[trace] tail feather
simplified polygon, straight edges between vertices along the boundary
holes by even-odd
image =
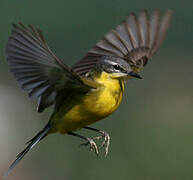
[[[17,155],[15,160],[9,167],[7,171],[3,176],[3,178],[6,178],[15,167],[23,158],[33,147],[47,135],[51,127],[50,123],[48,123],[43,130],[42,130],[33,138],[28,142],[26,143],[29,143],[27,147],[21,152]]]

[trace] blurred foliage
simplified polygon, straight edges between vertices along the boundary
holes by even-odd
[[[24,147],[24,143],[37,133],[46,123],[52,111],[52,107],[42,114],[36,112],[35,105],[19,87],[8,71],[7,64],[4,55],[4,48],[11,29],[11,24],[20,21],[38,26],[42,29],[51,48],[68,64],[72,64],[78,60],[100,39],[112,28],[119,24],[131,11],[138,12],[143,8],[151,9],[158,8],[164,10],[170,7],[174,12],[171,26],[163,46],[146,68],[143,74],[145,80],[133,80],[128,82],[123,102],[116,112],[105,120],[93,125],[110,133],[112,139],[108,158],[102,156],[96,157],[93,153],[89,153],[87,148],[79,147],[80,140],[69,136],[51,135],[43,141],[21,162],[7,179],[34,179],[38,180],[65,179],[82,179],[87,180],[108,179],[115,180],[120,179],[143,180],[193,180],[193,174],[193,129],[193,81],[193,55],[192,47],[193,37],[193,15],[192,10],[193,4],[192,0],[160,1],[151,0],[147,1],[135,0],[92,0],[77,1],[73,0],[39,1],[19,0],[15,1],[1,0],[0,13],[0,58],[1,62],[0,67],[0,151],[1,155],[0,166],[0,173],[3,172],[19,151]],[[92,136],[96,134],[81,130],[80,133]]]

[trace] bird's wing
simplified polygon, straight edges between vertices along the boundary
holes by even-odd
[[[137,17],[133,12],[126,19],[126,20],[119,25],[114,29],[107,33],[103,40],[99,41],[94,47],[89,50],[85,57],[73,66],[73,70],[79,74],[79,75],[83,76],[93,68],[100,57],[105,55],[108,56],[120,57],[124,59],[134,66],[134,67],[140,65],[145,66],[147,62],[156,52],[159,48],[166,34],[172,14],[171,10],[167,10],[162,17],[160,11],[156,9],[149,15],[148,11],[143,9]]]
[[[17,25],[13,24],[13,29],[8,41],[6,48],[6,57],[11,71],[21,87],[29,94],[29,96],[38,100],[38,111],[41,112],[47,107],[55,103],[56,96],[58,91],[65,89],[81,89],[88,90],[92,87],[90,85],[86,84],[84,80],[73,70],[62,62],[49,48],[46,42],[40,29],[37,29],[30,25],[25,27],[21,22]]]

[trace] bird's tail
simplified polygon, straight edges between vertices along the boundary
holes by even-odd
[[[45,137],[46,137],[48,133],[51,128],[51,126],[50,121],[38,134],[25,144],[28,144],[28,146],[21,152],[17,155],[15,160],[9,167],[7,171],[3,176],[3,178],[6,178],[9,174],[22,159],[35,145]]]

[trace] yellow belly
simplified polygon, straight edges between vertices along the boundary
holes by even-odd
[[[77,130],[83,127],[91,124],[104,118],[109,115],[114,111],[115,111],[120,104],[123,94],[124,82],[117,79],[108,79],[104,82],[104,86],[102,86],[95,90],[92,90],[83,97],[79,104],[74,105],[70,110],[66,111],[67,105],[63,105],[65,106],[60,108],[60,112],[56,112],[53,118],[55,126],[55,130],[64,133]],[[104,77],[103,79],[99,79],[104,81]],[[69,104],[72,102],[68,102]],[[73,98],[72,101],[74,101]]]

